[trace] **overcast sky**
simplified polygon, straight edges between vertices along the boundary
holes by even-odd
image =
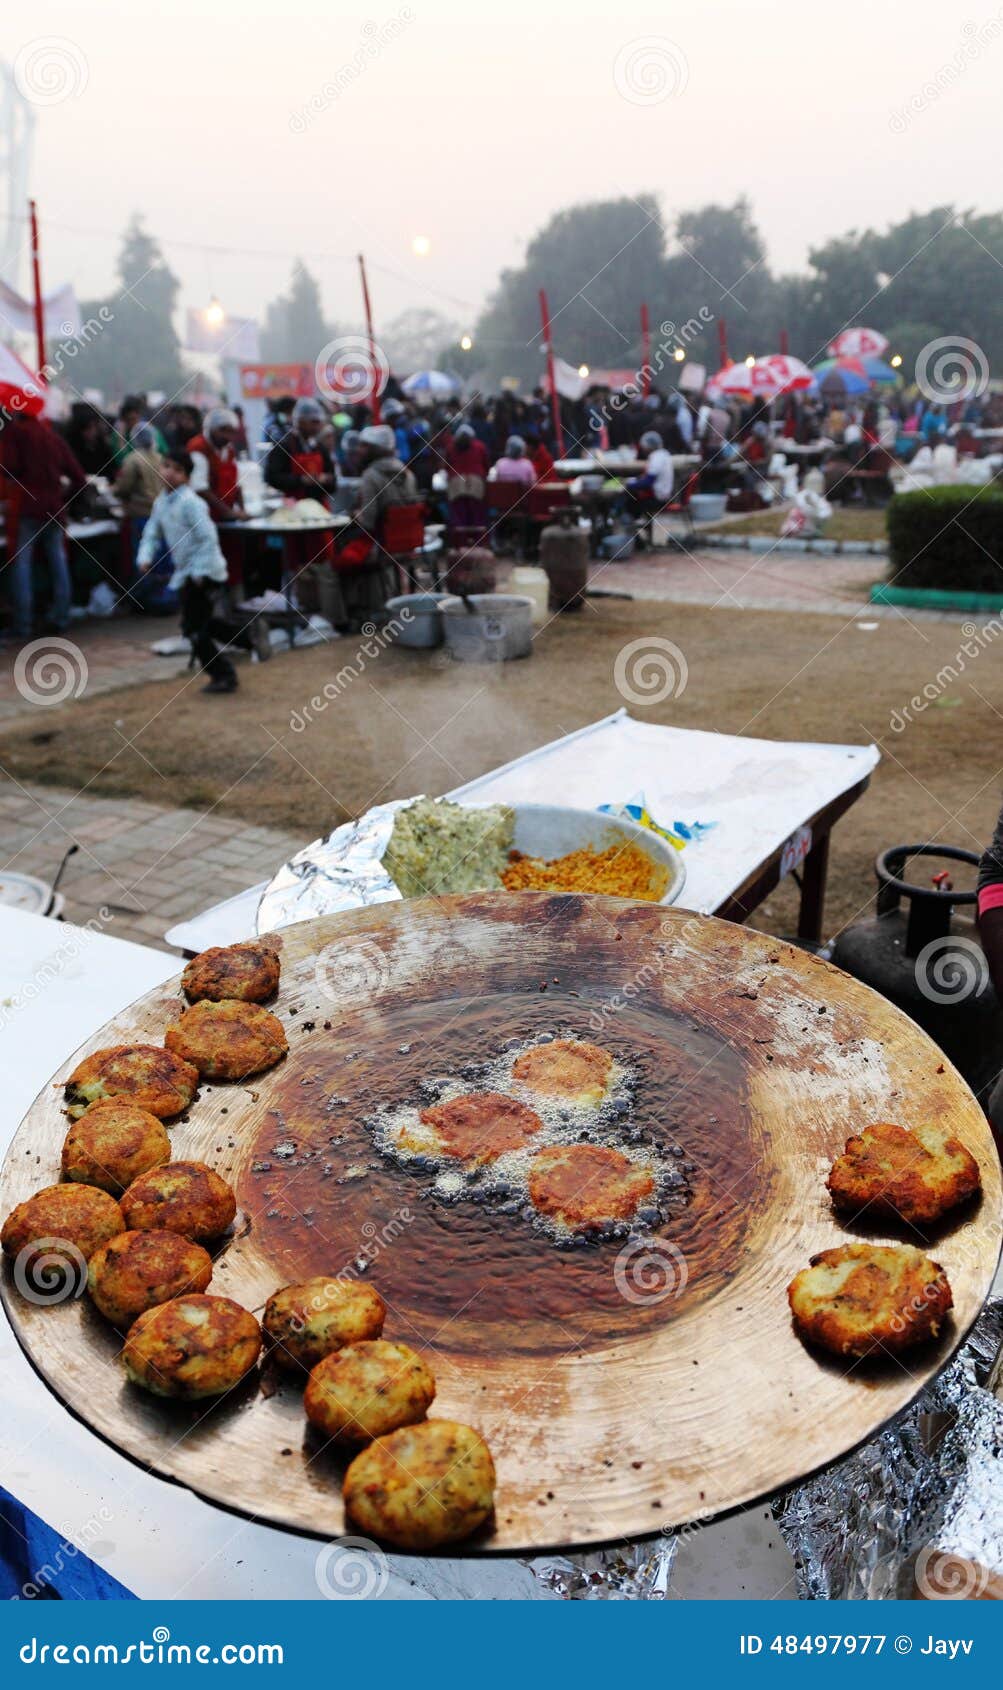
[[[513,0],[498,6],[430,0],[374,0],[368,13],[300,0],[174,0],[162,8],[108,1],[41,2],[9,18],[1,50],[32,94],[37,119],[30,181],[43,221],[46,288],[71,278],[85,297],[110,286],[118,235],[132,211],[141,210],[183,282],[182,304],[201,305],[215,292],[230,312],[254,314],[286,283],[291,255],[301,252],[321,279],[327,314],[346,323],[360,316],[353,256],[361,245],[370,259],[377,320],[423,303],[470,323],[502,266],[518,264],[529,239],[554,210],[580,200],[651,191],[659,195],[667,225],[678,209],[748,193],[776,269],[799,267],[811,245],[854,226],[881,225],[915,208],[951,201],[991,210],[1003,203],[994,145],[1003,63],[1003,4],[977,0],[964,8],[939,0],[840,0],[837,6],[794,0],[704,0],[647,13],[610,5],[599,16],[558,0]],[[428,257],[413,255],[414,236],[428,236]]]

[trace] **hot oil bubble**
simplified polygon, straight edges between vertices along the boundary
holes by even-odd
[[[456,1075],[436,1075],[416,1083],[421,1105],[400,1105],[378,1111],[367,1123],[380,1153],[415,1174],[432,1177],[426,1189],[433,1197],[450,1204],[466,1200],[505,1214],[517,1214],[559,1246],[594,1243],[625,1236],[632,1224],[647,1227],[662,1224],[669,1198],[685,1183],[647,1140],[644,1127],[632,1117],[638,1077],[632,1066],[615,1058],[603,1099],[598,1104],[540,1094],[513,1078],[513,1065],[521,1053],[558,1037],[575,1038],[574,1031],[508,1041],[493,1060],[461,1067]],[[656,1190],[632,1221],[610,1219],[585,1231],[540,1213],[530,1200],[529,1183],[533,1159],[541,1149],[585,1142],[616,1149],[631,1162],[652,1172]],[[509,1095],[533,1110],[541,1122],[541,1131],[531,1140],[483,1165],[451,1158],[431,1125],[421,1121],[421,1107],[429,1102],[448,1103],[473,1091]]]

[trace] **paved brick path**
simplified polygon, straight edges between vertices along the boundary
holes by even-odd
[[[872,557],[799,555],[776,551],[762,554],[737,551],[711,550],[693,553],[660,551],[640,553],[625,562],[593,566],[591,584],[598,589],[629,593],[635,598],[694,604],[719,605],[723,608],[783,610],[847,616],[860,609],[887,614],[887,608],[869,605],[869,587],[883,575],[884,560]]]
[[[0,802],[0,880],[5,868],[51,880],[68,845],[75,841],[81,849],[69,860],[60,889],[66,899],[65,919],[82,924],[96,919],[103,933],[168,950],[162,935],[167,927],[269,876],[306,838],[277,830],[242,825],[232,817],[186,809],[168,810],[137,801],[74,796],[49,787],[27,786],[5,781]]]

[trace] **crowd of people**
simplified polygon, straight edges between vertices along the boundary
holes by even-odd
[[[234,628],[220,613],[220,595],[237,581],[248,591],[277,585],[278,564],[258,549],[251,572],[246,542],[245,464],[256,463],[275,500],[305,500],[349,518],[299,558],[300,598],[336,626],[347,627],[380,609],[394,580],[380,565],[381,537],[392,507],[420,508],[470,544],[489,530],[490,484],[508,482],[525,491],[553,483],[556,457],[586,458],[598,449],[623,449],[641,462],[625,480],[620,512],[629,516],[669,503],[677,486],[676,460],[687,456],[707,489],[728,484],[755,501],[766,463],[785,441],[804,447],[824,438],[857,466],[1003,420],[1003,402],[993,394],[952,408],[885,388],[850,401],[841,389],[740,402],[714,393],[592,389],[579,400],[554,402],[541,386],[527,397],[509,393],[451,398],[421,409],[392,382],[378,408],[281,397],[269,401],[261,441],[251,441],[241,407],[217,406],[204,412],[184,401],[153,411],[142,395],[128,395],[112,417],[93,404],[78,402],[60,427],[24,412],[6,417],[0,435],[0,467],[6,526],[9,637],[21,644],[39,628],[60,632],[69,624],[73,593],[65,542],[65,523],[93,514],[110,493],[121,519],[116,578],[131,607],[154,612],[181,608],[183,626],[213,691],[233,690],[237,676],[223,649]],[[47,575],[47,621],[36,619],[36,574]]]

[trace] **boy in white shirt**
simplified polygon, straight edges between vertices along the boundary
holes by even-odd
[[[156,498],[137,553],[137,567],[144,574],[165,548],[169,550],[173,569],[170,585],[180,593],[183,634],[191,641],[193,652],[210,681],[203,691],[210,694],[233,693],[239,686],[235,669],[217,637],[227,638],[227,625],[220,613],[219,598],[227,579],[227,566],[220,548],[215,525],[205,502],[189,485],[193,467],[192,455],[182,449],[166,453],[160,470],[166,487]]]

